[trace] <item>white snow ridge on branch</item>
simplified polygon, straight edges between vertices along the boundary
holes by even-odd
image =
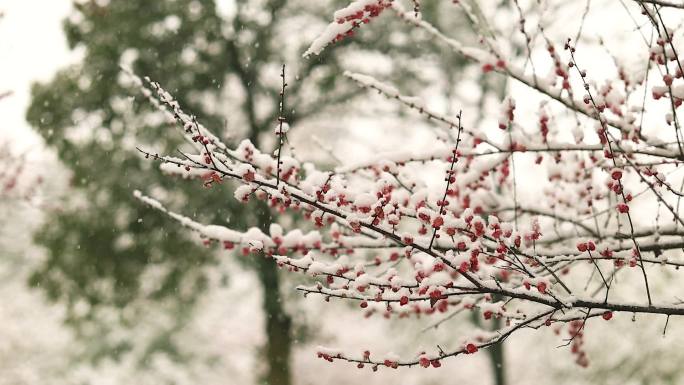
[[[393,0],[356,0],[344,8],[339,10],[334,13],[333,21],[325,29],[312,43],[302,56],[307,57],[314,55],[319,55],[325,47],[344,38],[353,36],[353,31],[362,25],[369,23],[371,19],[378,16],[387,8],[391,6]]]

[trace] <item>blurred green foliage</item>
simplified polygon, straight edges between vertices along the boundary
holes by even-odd
[[[70,190],[61,209],[53,211],[35,239],[48,250],[47,259],[32,273],[31,284],[43,289],[51,299],[68,304],[67,321],[87,345],[86,357],[94,362],[130,352],[139,341],[108,337],[121,327],[132,329],[142,320],[150,303],[156,303],[175,321],[158,331],[138,357],[142,363],[160,351],[180,361],[186,358],[171,338],[191,317],[194,303],[207,287],[207,270],[218,265],[214,253],[193,241],[187,231],[162,215],[136,202],[130,193],[137,188],[153,193],[173,208],[200,221],[224,224],[229,217],[231,227],[265,226],[270,217],[265,207],[238,205],[227,186],[204,189],[199,181],[182,182],[163,176],[156,166],[136,152],[136,144],[168,154],[183,146],[181,138],[128,80],[119,65],[129,66],[134,73],[158,81],[177,98],[186,111],[196,115],[203,124],[230,142],[246,136],[258,145],[262,134],[270,135],[277,114],[279,65],[286,62],[289,76],[288,105],[297,109],[288,112],[290,123],[316,116],[331,108],[343,108],[347,100],[364,93],[342,77],[342,54],[349,45],[385,52],[393,58],[393,79],[406,90],[419,89],[427,81],[422,68],[411,65],[408,59],[417,56],[437,64],[449,85],[464,62],[425,37],[408,30],[400,36],[385,31],[407,29],[382,26],[382,21],[364,28],[358,36],[323,52],[322,56],[304,60],[299,57],[309,42],[306,30],[319,31],[341,1],[261,0],[229,2],[220,15],[213,0],[75,1],[73,13],[63,24],[70,48],[82,54],[80,62],[59,71],[49,83],[34,84],[27,118],[72,173]],[[288,383],[290,319],[283,310],[278,291],[279,281],[275,266],[260,259],[253,264],[263,285],[269,347],[265,348],[269,364],[281,371],[265,375],[268,383]],[[447,29],[458,28],[459,21],[442,12],[436,1],[423,5],[424,17]],[[399,22],[387,16],[384,21]]]

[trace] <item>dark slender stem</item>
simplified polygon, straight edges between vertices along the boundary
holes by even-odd
[[[280,76],[282,80],[282,84],[280,94],[279,112],[278,121],[279,127],[278,138],[277,161],[276,186],[279,186],[280,181],[281,167],[282,162],[281,159],[282,148],[284,140],[283,124],[286,120],[283,113],[285,106],[285,92],[287,85],[285,81],[285,64],[283,64]]]

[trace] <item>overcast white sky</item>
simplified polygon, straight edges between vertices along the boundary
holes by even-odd
[[[5,15],[0,21],[0,92],[13,91],[12,95],[0,101],[0,143],[11,141],[21,149],[25,149],[40,141],[37,136],[31,133],[31,129],[24,119],[25,112],[30,94],[30,83],[35,80],[48,80],[57,69],[67,64],[74,55],[69,53],[61,27],[61,23],[68,13],[71,6],[70,0],[0,0],[0,9]],[[31,155],[40,156],[40,151],[35,151]]]

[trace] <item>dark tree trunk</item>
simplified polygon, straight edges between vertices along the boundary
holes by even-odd
[[[256,268],[258,278],[263,289],[263,307],[265,318],[266,343],[264,347],[264,351],[267,367],[263,379],[264,385],[291,385],[290,360],[292,346],[291,323],[291,318],[284,309],[280,292],[280,279],[277,267],[273,259],[262,256],[257,257]],[[256,202],[255,208],[257,215],[258,227],[267,235],[271,221],[269,207],[263,202]],[[253,144],[258,147],[259,143],[259,129],[253,128],[250,137]]]
[[[502,342],[492,346],[487,350],[491,364],[494,380],[495,385],[506,385],[505,361],[504,360],[504,343]],[[501,319],[496,319],[494,322],[493,329],[499,329],[501,326]]]
[[[504,347],[504,343],[502,342],[493,345],[485,349],[489,359],[495,385],[507,385],[505,368]],[[472,312],[472,322],[479,327],[483,327],[479,312]],[[502,326],[502,320],[498,318],[492,318],[491,330],[499,330]]]
[[[264,376],[264,385],[291,385],[290,373],[291,335],[291,319],[283,307],[281,301],[279,279],[277,268],[273,260],[262,257],[258,257],[257,262],[257,274],[263,289],[263,307],[265,315],[265,328],[267,341],[264,350],[267,366]]]

